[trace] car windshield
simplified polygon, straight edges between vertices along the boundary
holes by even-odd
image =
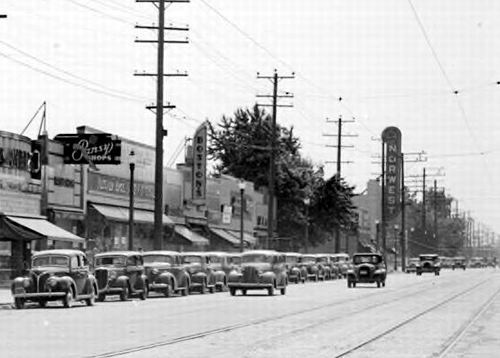
[[[298,261],[298,257],[296,256],[286,256],[285,258],[285,262],[290,263],[297,263]]]
[[[235,257],[231,257],[231,263],[235,264],[236,265],[240,265],[241,263],[241,257],[237,256]]]
[[[210,256],[210,262],[213,264],[220,264],[222,262],[222,258],[219,256],[217,256],[213,255],[215,256]]]
[[[302,262],[311,262],[309,261],[315,262],[316,260],[317,259],[313,256],[303,256],[302,258]]]
[[[368,263],[377,264],[381,262],[381,258],[379,256],[375,255],[364,255],[362,256],[354,256],[353,258],[353,262],[356,264]]]
[[[189,255],[187,256],[183,256],[183,263],[188,264],[201,264],[202,262],[202,257],[200,256]]]
[[[59,266],[68,267],[69,265],[69,259],[67,256],[55,255],[49,255],[45,256],[39,256],[34,258],[32,267],[49,266]]]
[[[242,263],[272,263],[272,256],[263,254],[248,254],[242,256]]]
[[[167,255],[144,255],[143,258],[145,264],[160,263],[167,263],[173,265],[175,261],[174,257]]]
[[[328,258],[326,257],[319,257],[315,260],[318,260],[316,261],[322,263],[326,263],[328,262]]]
[[[420,261],[437,261],[438,259],[438,257],[437,256],[427,255],[421,255],[420,257]]]
[[[102,256],[96,258],[96,266],[125,266],[126,264],[127,258],[124,256]]]

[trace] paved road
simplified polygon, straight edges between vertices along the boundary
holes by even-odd
[[[231,297],[228,293],[222,293],[173,298],[151,298],[146,301],[133,300],[98,303],[93,307],[84,306],[65,309],[56,304],[44,309],[36,307],[21,310],[0,310],[0,357],[206,357],[339,357],[499,357],[500,344],[500,271],[486,270],[444,271],[441,276],[394,274],[389,277],[387,287],[378,289],[370,286],[348,289],[344,280],[289,286],[287,295],[270,297],[258,291],[250,292],[248,296]]]

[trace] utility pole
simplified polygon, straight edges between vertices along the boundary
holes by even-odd
[[[406,221],[405,220],[406,202],[405,179],[405,173],[404,169],[405,165],[404,153],[401,153],[401,226],[400,237],[401,259],[401,268],[402,272],[406,272],[406,254],[405,235],[406,226],[405,228]]]
[[[340,114],[337,121],[331,121],[327,119],[327,123],[337,123],[338,125],[337,134],[324,134],[324,136],[337,137],[337,145],[326,145],[326,147],[332,147],[337,148],[336,173],[337,180],[338,180],[340,184],[341,178],[341,167],[342,163],[349,164],[354,162],[350,161],[346,161],[342,162],[342,148],[353,148],[353,145],[342,145],[342,137],[358,137],[354,134],[342,134],[342,127],[343,123],[353,123],[355,120],[343,120]],[[340,229],[338,224],[335,229],[335,237],[334,252],[339,254],[340,250]],[[327,161],[326,164],[332,163],[336,163],[331,161]]]
[[[163,138],[167,135],[167,131],[164,129],[163,120],[164,109],[172,109],[176,107],[169,104],[165,106],[163,102],[164,94],[164,77],[169,76],[187,76],[188,73],[164,74],[164,47],[165,43],[188,43],[188,40],[165,40],[165,30],[188,31],[188,28],[176,27],[165,27],[165,3],[186,3],[190,0],[135,0],[140,3],[153,3],[158,9],[158,26],[141,26],[137,25],[136,28],[143,29],[158,30],[158,40],[137,40],[134,42],[143,43],[158,43],[157,58],[157,74],[143,73],[136,73],[135,76],[151,76],[156,77],[157,83],[156,104],[145,107],[150,110],[155,110],[156,114],[155,145],[155,182],[154,217],[154,237],[153,246],[155,250],[161,250],[163,245]]]
[[[426,169],[424,166],[423,170],[423,174],[422,193],[422,227],[424,235],[424,239],[426,240],[427,239],[426,226]]]
[[[434,179],[433,198],[433,203],[434,221],[433,225],[434,239],[437,252],[438,254],[439,252],[439,246],[438,233],[437,228],[438,230],[437,211],[437,181],[438,180]]]
[[[283,79],[294,79],[294,73],[289,76],[279,76],[276,69],[273,76],[262,76],[257,72],[257,79],[267,79],[272,81],[273,87],[273,95],[257,95],[257,98],[267,98],[272,97],[272,104],[257,104],[260,106],[272,106],[272,120],[271,127],[270,152],[269,175],[269,181],[268,190],[269,194],[268,207],[268,220],[267,235],[265,245],[265,249],[269,248],[270,241],[273,237],[274,225],[275,177],[275,164],[277,135],[276,130],[277,107],[294,107],[290,104],[280,105],[277,102],[278,98],[293,98],[293,95],[287,92],[283,95],[278,95],[278,82]]]

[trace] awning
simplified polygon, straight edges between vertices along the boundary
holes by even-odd
[[[98,204],[91,204],[93,208],[94,208],[109,220],[124,222],[129,222],[129,209],[121,207],[110,206]],[[134,208],[134,222],[143,223],[154,223],[154,212],[146,210]],[[162,220],[164,225],[174,225],[174,222],[166,215],[162,214]]]
[[[235,238],[232,234],[223,229],[217,228],[209,228],[212,233],[213,233],[220,238],[226,241],[235,246],[239,246],[240,243],[239,238]]]
[[[257,241],[257,237],[256,239],[253,235],[251,235],[245,232],[243,234],[243,240],[252,246],[256,245]],[[239,240],[240,235],[240,231],[228,230],[226,231],[232,235],[232,236],[237,238]]]
[[[75,235],[51,223],[41,216],[25,216],[5,215],[0,218],[1,224],[0,239],[7,240],[30,240],[45,239],[43,238],[59,241],[64,241],[76,243],[84,243],[85,239]]]
[[[174,230],[177,234],[181,236],[185,239],[196,245],[207,245],[209,244],[209,240],[189,229],[186,226],[182,225],[175,225]]]

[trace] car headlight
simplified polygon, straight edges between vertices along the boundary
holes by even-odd
[[[156,268],[152,269],[151,273],[155,275],[159,274],[160,271]]]
[[[109,279],[112,280],[116,279],[117,275],[116,271],[110,271]]]
[[[25,278],[23,281],[23,286],[24,288],[28,288],[30,286],[31,282],[29,278]]]
[[[48,286],[53,288],[54,287],[57,285],[57,279],[53,276],[52,276],[48,278],[47,283]]]

